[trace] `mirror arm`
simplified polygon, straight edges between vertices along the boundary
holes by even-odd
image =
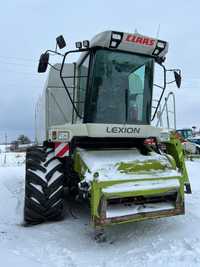
[[[162,64],[158,64],[163,68],[164,74],[164,86],[159,88],[162,88],[163,90],[159,99],[158,102],[157,106],[155,110],[152,118],[151,121],[153,121],[155,117],[159,107],[161,103],[161,101],[165,91],[167,83],[166,78],[166,73],[167,71],[164,65],[161,63]]]
[[[175,77],[175,80],[167,83],[167,84],[175,82],[178,88],[180,88],[181,84],[181,70],[179,69],[170,69],[166,71],[171,72],[173,72]]]
[[[159,107],[161,103],[161,101],[163,97],[167,84],[170,84],[176,82],[176,79],[172,81],[168,82],[167,81],[167,72],[177,72],[181,77],[181,70],[179,69],[166,69],[164,65],[161,63],[162,64],[158,64],[163,68],[164,72],[164,85],[163,87],[156,84],[153,85],[160,88],[163,90],[160,97],[158,101],[158,103],[155,110],[152,118],[151,121],[153,121],[155,117]]]
[[[163,89],[163,87],[159,85],[155,84],[153,84],[154,86],[159,88],[162,89]]]
[[[56,51],[50,50],[46,50],[45,53],[50,53],[58,55],[64,57],[64,55]]]
[[[50,50],[46,50],[44,54],[48,54],[51,53],[64,57],[64,55],[56,51]],[[53,68],[54,69],[58,71],[59,71],[61,70],[55,67],[51,64],[48,62],[47,64]]]
[[[181,76],[181,69],[166,69],[167,72],[172,72],[177,71]]]
[[[58,46],[56,41],[56,43],[55,51],[57,54],[57,48]]]
[[[170,84],[175,82],[175,80],[168,82],[166,83],[169,84]]]
[[[65,60],[67,56],[68,55],[72,53],[80,52],[89,51],[88,47],[87,49],[72,50],[67,52],[63,55],[63,58],[60,70],[60,77],[65,89],[67,94],[69,98],[73,108],[75,111],[77,116],[81,119],[82,119],[82,117],[79,113],[76,107],[70,94],[66,84],[64,78],[62,74],[63,74],[63,71]]]

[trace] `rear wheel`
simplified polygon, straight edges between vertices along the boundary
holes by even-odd
[[[58,220],[62,218],[64,202],[63,193],[64,195],[64,176],[62,172],[62,164],[55,156],[53,149],[42,147],[33,147],[27,150],[26,159],[26,166],[25,189],[24,218],[25,222],[28,224],[35,224],[40,223],[45,221],[49,221]]]

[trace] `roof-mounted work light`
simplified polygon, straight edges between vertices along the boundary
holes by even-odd
[[[164,49],[166,45],[166,43],[162,41],[158,41],[157,43],[157,47],[161,49]]]
[[[112,48],[117,48],[121,42],[123,37],[123,33],[121,32],[117,32],[113,31],[111,35],[110,46]]]
[[[166,46],[166,42],[158,40],[156,46],[155,50],[153,51],[153,55],[156,56],[157,56],[164,50]]]
[[[89,48],[90,44],[88,40],[84,40],[83,43],[83,47],[88,48]]]
[[[82,42],[76,42],[75,45],[77,49],[81,49],[82,47]]]
[[[112,33],[112,39],[115,40],[121,40],[122,38],[122,37],[121,33]]]

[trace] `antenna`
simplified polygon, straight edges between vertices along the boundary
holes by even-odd
[[[138,32],[137,28],[136,27],[134,32],[137,34]]]
[[[157,29],[156,38],[157,40],[159,38],[160,30],[160,22]]]

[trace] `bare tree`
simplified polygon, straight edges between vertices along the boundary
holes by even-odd
[[[22,134],[20,135],[19,136],[17,139],[18,144],[30,144],[31,143],[30,139],[26,136]]]

